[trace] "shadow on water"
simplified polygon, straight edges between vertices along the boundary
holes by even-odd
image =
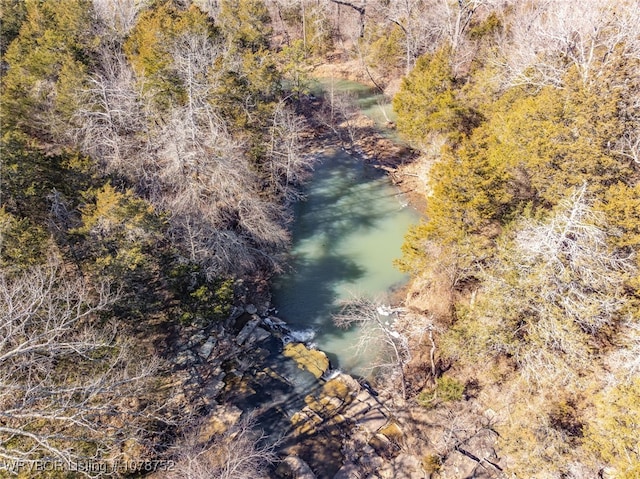
[[[306,200],[296,204],[292,236],[293,242],[290,257],[290,271],[273,281],[273,301],[279,316],[294,330],[315,330],[314,343],[329,356],[332,367],[365,377],[372,371],[368,366],[376,351],[366,351],[365,356],[358,356],[355,351],[360,335],[358,330],[341,330],[335,327],[330,316],[340,308],[340,301],[348,298],[351,292],[373,295],[383,293],[406,280],[405,276],[393,268],[393,259],[398,258],[405,231],[418,219],[417,214],[403,202],[399,192],[382,172],[336,148],[324,153],[305,192]],[[232,402],[243,411],[253,411],[256,420],[271,442],[280,437],[284,438],[278,449],[292,455],[290,448],[312,466],[318,478],[333,477],[343,461],[341,449],[344,427],[351,427],[348,420],[342,425],[334,424],[329,417],[323,417],[322,422],[305,429],[306,420],[295,415],[321,393],[324,382],[298,366],[294,360],[283,355],[281,340],[272,336],[237,361],[251,366],[239,369],[234,384],[226,389],[224,401]],[[353,89],[361,107],[381,109],[378,100],[369,88],[350,82],[336,86],[337,90]]]
[[[241,355],[228,359],[224,364],[224,389],[216,399],[223,404],[233,404],[246,414],[251,414],[267,436],[264,440],[272,444],[281,438],[277,448],[280,455],[298,455],[310,465],[319,479],[332,478],[343,463],[342,451],[343,439],[353,426],[353,421],[342,415],[343,409],[328,408],[336,402],[322,403],[321,394],[328,394],[325,381],[336,372],[331,370],[320,380],[303,367],[305,363],[282,353],[288,340],[311,342],[305,330],[313,329],[316,334],[312,341],[329,357],[332,366],[364,379],[369,375],[371,359],[378,352],[371,346],[362,358],[355,350],[361,335],[359,330],[340,330],[334,326],[331,316],[340,306],[340,301],[348,298],[351,291],[373,296],[383,293],[405,281],[407,277],[393,268],[393,260],[400,256],[404,233],[419,218],[383,173],[337,148],[324,153],[305,192],[307,199],[296,204],[290,258],[290,270],[272,283],[273,302],[278,311],[277,316],[285,320],[293,331],[273,330],[271,335],[243,350]],[[353,82],[339,82],[334,87],[339,91],[354,91],[360,108],[380,109],[379,95],[367,87]],[[238,324],[238,330],[248,322]]]
[[[335,308],[339,295],[335,287],[338,282],[355,283],[366,274],[365,268],[357,263],[349,254],[341,252],[341,244],[345,238],[359,231],[363,233],[375,229],[381,218],[390,212],[386,209],[372,208],[372,202],[389,195],[382,194],[379,183],[381,175],[372,168],[368,168],[341,151],[327,157],[314,174],[312,189],[307,192],[306,200],[297,205],[296,220],[293,230],[293,242],[295,246],[291,258],[292,271],[276,282],[274,290],[281,316],[295,324],[302,322],[308,326],[325,320]],[[302,301],[283,301],[283,295],[287,298],[298,298]]]
[[[332,90],[338,93],[347,93],[354,99],[357,106],[361,113],[370,118],[378,126],[380,134],[400,144],[404,144],[404,142],[397,134],[394,130],[389,130],[386,126],[388,122],[395,122],[397,118],[389,97],[381,93],[378,89],[353,81],[335,78],[317,78],[315,84],[312,88],[313,93],[319,96],[324,95]]]
[[[351,366],[357,362],[354,351],[350,350],[357,340],[357,331],[342,331],[333,325],[330,316],[338,310],[340,301],[349,297],[350,291],[367,294],[379,294],[403,280],[404,276],[393,269],[392,260],[399,255],[404,232],[416,216],[408,207],[404,209],[397,192],[383,173],[340,150],[333,150],[325,154],[323,162],[317,167],[306,194],[306,200],[296,205],[292,252],[290,260],[291,271],[274,281],[274,302],[279,311],[279,315],[293,327],[299,329],[315,329],[318,333],[315,340],[319,347],[330,355],[335,365],[352,371]]]

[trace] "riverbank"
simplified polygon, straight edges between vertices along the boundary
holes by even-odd
[[[401,140],[395,132],[395,125],[385,112],[383,115],[384,121],[377,121],[363,113],[357,106],[359,91],[353,96],[346,90],[346,96],[340,99],[338,110],[342,109],[342,117],[328,119],[319,113],[326,109],[333,110],[328,101],[316,96],[304,97],[298,106],[298,111],[306,117],[307,125],[302,135],[308,146],[309,154],[315,154],[338,144],[353,157],[386,173],[393,183],[408,200],[408,206],[419,212],[423,211],[425,205],[424,192],[425,176],[416,165],[420,153]],[[330,69],[326,71],[336,73],[336,82],[347,81],[371,89],[371,95],[383,96],[376,92],[370,82],[366,82],[362,79],[356,80],[361,75],[354,75],[346,65],[343,69]],[[325,88],[332,87],[333,78],[318,77],[319,81]],[[388,107],[389,103],[375,105],[381,111]],[[320,69],[313,74],[323,74],[326,70]],[[337,95],[341,86],[337,85]],[[390,97],[385,97],[386,101],[390,101]]]
[[[404,312],[398,318],[390,334],[400,334],[407,343],[407,359],[403,366],[402,382],[406,380],[406,395],[399,394],[398,377],[379,385],[381,394],[403,432],[400,450],[415,458],[420,458],[420,466],[416,470],[425,477],[439,470],[440,477],[457,477],[463,470],[465,475],[474,474],[480,467],[488,478],[500,476],[499,460],[493,452],[497,437],[492,429],[495,413],[486,406],[488,398],[476,399],[473,378],[456,386],[464,388],[461,395],[430,403],[425,398],[441,396],[443,385],[438,380],[449,365],[441,362],[436,344],[441,317],[449,315],[446,284],[423,283],[420,278],[406,284],[394,294],[390,302],[394,306],[404,305]],[[429,163],[405,145],[390,139],[386,128],[393,128],[392,124],[381,125],[359,112],[337,124],[330,133],[341,135],[345,151],[358,160],[385,172],[402,193],[410,207],[424,212]],[[452,436],[452,426],[463,428]]]
[[[418,458],[408,456],[402,449],[403,428],[386,405],[396,403],[387,391],[377,392],[365,383],[336,369],[325,353],[312,344],[315,340],[308,330],[296,330],[276,316],[266,278],[256,281],[235,283],[236,305],[227,319],[221,323],[183,328],[182,333],[174,342],[176,374],[179,393],[170,400],[172,407],[188,409],[190,414],[202,416],[203,420],[196,433],[197,443],[206,444],[234,434],[250,417],[256,429],[264,431],[263,443],[273,444],[281,462],[271,472],[270,477],[315,477],[323,479],[351,477],[357,473],[382,478],[406,477],[413,478],[423,477]],[[384,215],[404,208],[395,191],[381,193],[380,187],[392,189],[383,175],[388,175],[398,159],[394,152],[407,153],[374,131],[375,126],[359,115],[349,126],[359,128],[351,145],[335,134],[348,126],[322,124],[312,113],[322,107],[321,100],[311,98],[305,107],[310,113],[305,133],[307,155],[324,156],[325,166],[316,168],[316,184],[320,169],[329,177],[351,178],[356,184],[348,183],[337,188],[344,192],[357,190],[357,181],[374,182],[364,189],[365,197],[348,200],[335,212],[344,231],[335,235],[335,242],[342,243],[351,232],[364,224],[377,224],[377,214],[371,217],[373,202],[385,202]],[[329,197],[327,188],[322,190],[323,206],[313,204],[313,195],[300,205],[331,215],[331,209],[342,203]],[[406,225],[392,228],[400,242]],[[336,253],[337,243],[323,245],[330,254]],[[295,315],[304,323],[312,310]],[[335,265],[322,256],[317,260],[330,268]],[[337,155],[341,166],[332,164],[328,156]],[[314,292],[318,297],[319,279],[314,275]],[[332,305],[333,299],[323,298],[324,305]],[[310,325],[302,324],[295,327],[308,329]]]
[[[331,368],[326,355],[304,341],[299,332],[290,329],[286,323],[263,308],[251,304],[235,308],[224,324],[195,330],[179,344],[176,362],[182,372],[184,394],[170,399],[171,406],[184,402],[191,404],[195,411],[206,412],[197,431],[193,433],[198,444],[205,444],[241,428],[243,419],[249,416],[256,428],[263,430],[263,440],[273,444],[282,461],[274,467],[269,477],[319,479],[344,479],[357,474],[384,479],[400,478],[415,479],[423,477],[418,466],[419,460],[402,452],[403,429],[385,404],[385,400],[370,387],[346,374]]]

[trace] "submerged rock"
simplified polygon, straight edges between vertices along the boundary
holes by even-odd
[[[325,353],[321,351],[307,348],[303,343],[287,343],[283,350],[283,355],[291,358],[297,363],[299,368],[309,371],[317,378],[322,377],[329,367],[329,360]]]

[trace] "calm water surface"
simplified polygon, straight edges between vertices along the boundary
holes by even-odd
[[[393,267],[393,260],[399,257],[404,235],[410,225],[418,221],[418,214],[406,204],[406,199],[382,172],[355,159],[342,150],[336,149],[324,152],[306,192],[306,200],[297,204],[293,229],[291,271],[277,279],[274,285],[273,300],[280,317],[285,319],[294,329],[315,331],[314,343],[329,355],[334,366],[355,374],[366,375],[373,351],[357,355],[355,348],[359,338],[359,330],[342,331],[333,326],[331,315],[339,309],[339,303],[354,294],[379,296],[404,283],[408,278]]]

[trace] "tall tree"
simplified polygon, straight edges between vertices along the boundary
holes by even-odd
[[[268,49],[270,36],[272,32],[271,23],[271,18],[265,4],[262,0],[224,0],[221,2],[219,15],[217,19],[223,34],[230,44],[242,50],[249,50],[255,53],[259,51]]]
[[[625,282],[627,275],[636,273],[634,262],[628,257],[612,249],[604,220],[591,206],[584,186],[562,201],[547,221],[526,223],[515,234],[514,243],[508,244],[488,266],[482,280],[481,297],[454,330],[461,331],[475,354],[499,355],[504,354],[512,358],[526,379],[542,385],[551,380],[564,383],[589,366],[593,344],[592,339],[621,321],[628,306],[625,297]]]
[[[419,58],[414,69],[403,80],[401,88],[393,101],[394,109],[398,115],[398,129],[405,137],[419,145],[427,143],[433,134],[446,134],[469,130],[472,126],[470,112],[465,109],[457,97],[457,86],[451,63],[452,57],[451,47],[445,46],[433,54],[428,54]]]
[[[78,91],[82,90],[87,78],[87,67],[92,50],[98,43],[91,20],[91,4],[89,0],[63,0],[59,1],[27,1],[26,6],[26,18],[17,37],[8,48],[4,60],[8,65],[8,71],[3,79],[2,120],[5,126],[15,126],[43,139],[60,139],[69,134],[69,122],[78,105]]]

